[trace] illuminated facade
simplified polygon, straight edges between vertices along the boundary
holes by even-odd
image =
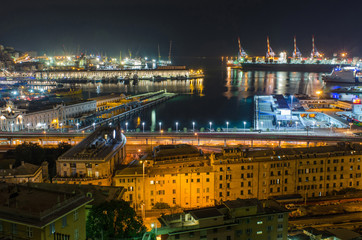
[[[71,184],[75,183],[80,184],[91,184],[107,186],[111,186],[111,179],[117,166],[119,166],[125,157],[125,149],[126,139],[122,133],[118,130],[110,127],[101,127],[78,144],[59,157],[56,163],[57,175],[53,180],[57,183],[67,183]]]
[[[169,215],[164,215],[159,218],[162,227],[158,230],[162,236],[162,239],[172,240],[181,239],[225,239],[229,240],[240,239],[271,240],[286,240],[288,227],[288,211],[284,208],[278,205],[275,201],[267,200],[260,201],[256,199],[239,199],[231,201],[226,201],[221,204],[214,207],[210,207],[184,211],[185,212]]]
[[[3,109],[0,109],[1,114],[0,119],[0,125],[1,131],[6,131],[11,132],[25,130],[47,129],[52,128],[59,128],[63,125],[74,125],[77,120],[76,119],[84,114],[91,113],[95,112],[97,107],[96,105],[96,101],[87,101],[68,105],[64,104],[57,104],[56,106],[52,106],[48,109],[36,111],[29,111],[25,109],[18,109],[10,100]]]
[[[124,200],[132,202],[137,209],[145,204],[146,209],[152,209],[157,202],[168,203],[171,207],[178,206],[185,208],[192,208],[209,206],[229,200],[252,198],[265,199],[272,196],[292,194],[299,194],[305,197],[315,197],[327,195],[345,188],[354,188],[361,189],[361,165],[362,151],[357,147],[352,149],[347,147],[328,146],[330,147],[303,148],[247,151],[240,149],[226,149],[220,154],[212,154],[208,157],[200,155],[193,156],[179,153],[175,155],[171,152],[167,158],[167,152],[162,160],[157,155],[135,166],[131,166],[116,172],[112,182],[116,186],[123,186],[127,191]]]

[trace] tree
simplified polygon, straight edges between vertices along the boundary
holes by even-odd
[[[16,161],[14,165],[19,166],[21,163],[21,161],[37,165],[41,165],[42,162],[45,161],[45,152],[43,148],[38,144],[26,142],[22,144],[17,146],[14,151]]]
[[[113,200],[105,202],[95,206],[91,209],[87,218],[86,229],[87,237],[94,239],[101,239],[126,238],[141,237],[145,233],[146,229],[141,218],[135,214],[136,213],[129,203],[123,200]]]

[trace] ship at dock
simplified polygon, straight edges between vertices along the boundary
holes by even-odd
[[[342,54],[342,58],[337,58],[336,56],[332,59],[328,59],[316,49],[314,36],[312,36],[312,50],[310,56],[306,57],[302,57],[302,53],[297,46],[296,41],[296,37],[294,37],[294,47],[292,56],[288,57],[286,52],[282,51],[277,57],[271,46],[269,37],[267,37],[267,49],[266,56],[258,57],[249,57],[245,50],[241,47],[240,38],[238,38],[239,51],[237,58],[233,59],[226,58],[227,66],[233,68],[239,68],[245,71],[283,71],[318,72],[330,72],[337,67],[341,68],[351,66],[353,61],[347,59],[345,53]]]

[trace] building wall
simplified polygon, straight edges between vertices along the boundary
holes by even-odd
[[[28,239],[51,240],[55,240],[54,235],[51,231],[50,225],[54,223],[54,227],[55,233],[65,234],[70,236],[69,240],[82,240],[86,239],[86,216],[85,205],[75,210],[71,211],[64,216],[66,219],[66,224],[67,225],[63,226],[63,217],[49,223],[43,228],[39,228],[29,225],[12,222],[2,219],[0,219],[0,236],[12,236],[21,239]],[[78,218],[73,217],[76,210],[78,213]],[[76,231],[78,231],[78,238],[76,238]],[[14,228],[17,231],[13,231]]]
[[[42,167],[38,167],[40,168],[32,175],[16,175],[8,176],[10,175],[4,176],[0,176],[0,181],[4,181],[8,183],[14,183],[16,184],[30,182],[34,182],[38,183],[43,182],[43,174]]]
[[[146,201],[146,209],[151,209],[156,202],[164,202],[172,206],[178,205],[184,208],[204,207],[229,200],[253,198],[266,199],[272,196],[291,194],[299,194],[307,198],[327,195],[345,188],[354,188],[361,189],[362,174],[361,161],[362,155],[345,155],[341,153],[337,156],[319,157],[312,154],[294,157],[290,159],[274,157],[274,159],[253,161],[233,157],[211,160],[211,169],[199,168],[196,172],[193,167],[184,166],[183,171],[189,173],[167,173],[163,170],[175,168],[177,164],[173,165],[150,167],[156,173],[152,175],[146,173],[143,186],[142,168],[137,174],[130,174],[126,175],[116,174],[113,179],[113,185],[123,187],[128,190],[125,194],[125,200],[133,203],[136,208],[142,202],[144,194]],[[209,163],[205,159],[205,164]]]

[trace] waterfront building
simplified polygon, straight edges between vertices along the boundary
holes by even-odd
[[[324,240],[360,240],[362,239],[362,235],[356,232],[347,229],[339,228],[331,229],[319,230],[312,227],[308,227],[303,229],[302,228],[302,232],[288,236],[288,240],[302,240],[306,239],[311,240],[309,239],[315,240],[313,239]]]
[[[59,192],[52,190],[47,190],[30,187],[26,185],[17,185],[4,183],[0,183],[0,239],[28,239],[51,240],[55,239],[76,240],[81,240],[86,238],[86,215],[85,206],[93,200],[81,194],[63,192]]]
[[[125,149],[126,139],[119,129],[108,127],[100,127],[85,139],[58,158],[56,162],[57,176],[52,180],[58,183],[67,183],[92,184],[109,186],[115,169],[120,165],[125,157]]]
[[[187,210],[180,213],[168,215],[162,215],[159,219],[161,224],[161,228],[157,230],[161,235],[163,239],[171,240],[182,239],[224,239],[228,240],[241,239],[270,240],[286,240],[288,227],[288,211],[273,200],[264,200],[262,201],[255,199],[238,199],[230,201],[226,201],[221,204],[214,207],[201,208],[197,209]]]
[[[45,106],[38,109],[20,109],[16,106],[10,101],[0,110],[0,125],[1,131],[6,131],[11,132],[25,130],[48,129],[52,128],[55,129],[59,128],[63,125],[73,125],[78,122],[81,117],[86,114],[90,114],[95,112],[97,108],[96,101],[81,101],[83,102],[65,104],[65,103],[58,104],[54,106],[50,105]]]
[[[172,207],[193,208],[210,206],[230,200],[251,198],[266,199],[270,197],[293,194],[299,194],[306,198],[330,195],[345,188],[352,188],[361,189],[361,164],[362,152],[360,146],[334,146],[307,148],[275,149],[271,150],[253,150],[234,148],[224,149],[222,153],[205,156],[201,154],[196,155],[197,148],[186,145],[173,145],[165,149],[161,146],[153,152],[153,156],[138,164],[136,163],[116,172],[113,181],[114,186],[122,186],[127,190],[124,199],[132,203],[137,209],[143,206],[147,209],[152,209],[157,202],[167,203]]]
[[[35,182],[39,183],[42,182],[47,179],[48,167],[48,166],[47,162],[45,162],[40,166],[28,163],[25,163],[22,161],[20,166],[13,168],[13,164],[9,164],[9,168],[7,169],[0,169],[0,181],[2,182],[13,183],[17,184],[20,183],[31,182]]]

